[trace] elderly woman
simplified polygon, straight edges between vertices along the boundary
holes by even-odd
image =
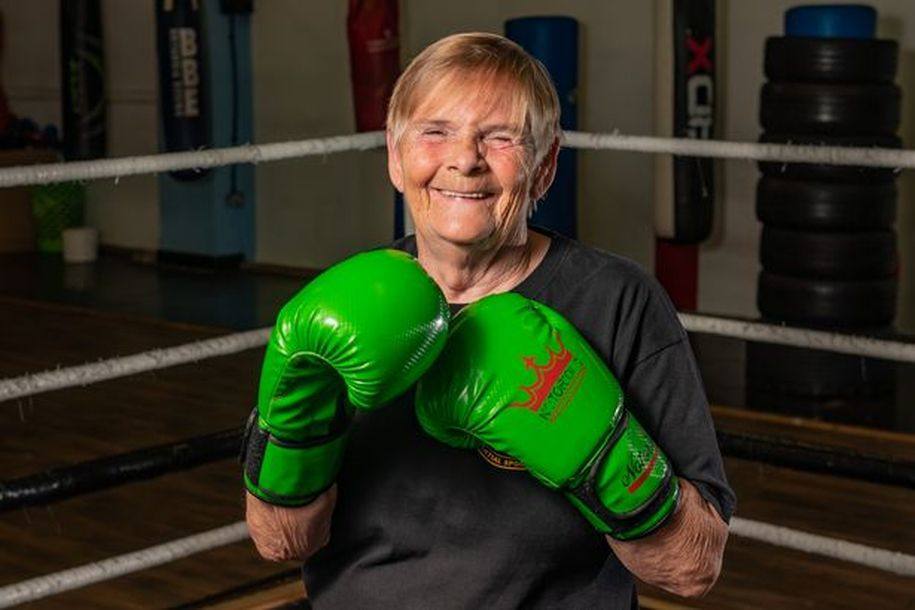
[[[703,596],[717,579],[735,498],[726,481],[706,401],[688,341],[663,290],[633,262],[526,224],[533,207],[551,185],[559,149],[558,100],[546,70],[517,45],[497,35],[470,33],[441,39],[418,55],[398,81],[389,108],[387,138],[389,175],[408,203],[417,231],[392,246],[417,258],[379,250],[382,262],[356,257],[284,308],[265,360],[258,422],[249,440],[246,463],[247,519],[253,540],[263,556],[274,561],[305,560],[305,582],[311,598],[326,608],[636,608],[634,577],[682,596]],[[359,361],[336,366],[349,385],[349,400],[361,407],[389,404],[348,421],[353,408],[325,396],[328,385],[314,386],[315,370],[296,369],[300,383],[283,378],[301,348],[288,335],[300,319],[336,317],[315,314],[315,302],[334,292],[358,291],[360,276],[397,287],[379,291],[368,310],[355,312],[351,326],[379,325],[380,354],[369,344],[353,352]],[[300,445],[282,442],[278,415],[285,407],[296,421],[303,412],[323,426]],[[516,386],[531,400],[508,403],[486,392],[521,374],[531,375]],[[362,400],[363,373],[386,379],[386,393]],[[299,451],[270,483],[267,462],[283,461],[282,451]],[[446,301],[455,316],[445,343]],[[502,358],[499,349],[521,353]]]

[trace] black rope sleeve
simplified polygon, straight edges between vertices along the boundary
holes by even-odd
[[[160,445],[58,468],[0,483],[0,511],[35,505],[40,505],[136,481],[153,478],[163,474],[190,469],[197,466],[237,456],[244,428],[234,428],[229,430],[183,440],[176,443]]]

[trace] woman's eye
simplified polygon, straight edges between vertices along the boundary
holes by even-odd
[[[505,134],[491,134],[486,136],[486,140],[494,144],[501,145],[508,145],[513,143],[514,139],[511,135]]]

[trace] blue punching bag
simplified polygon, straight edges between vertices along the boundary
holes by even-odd
[[[156,0],[156,21],[160,90],[160,151],[170,152],[236,146],[252,141],[252,118],[250,30],[251,2],[219,0]],[[254,169],[252,165],[233,165],[211,169],[178,171],[159,175],[160,240],[158,258],[164,262],[206,267],[233,267],[254,256]]]
[[[809,5],[793,7],[786,12],[784,18],[785,36],[796,37],[871,39],[876,36],[877,12],[874,7],[866,5],[837,5]]]
[[[578,79],[578,23],[573,17],[551,17],[525,17],[508,20],[505,24],[505,35],[519,45],[545,65],[551,76],[559,97],[561,109],[560,123],[563,130],[577,130],[577,107],[576,98]],[[576,154],[574,150],[561,149],[555,179],[546,197],[539,204],[531,220],[532,224],[545,227],[570,237],[576,237]]]

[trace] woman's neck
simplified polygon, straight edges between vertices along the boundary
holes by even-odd
[[[548,236],[524,228],[523,236],[512,243],[494,247],[465,247],[441,241],[427,240],[421,234],[416,235],[419,261],[440,287],[449,303],[470,303],[490,294],[509,291],[522,282],[542,262],[551,241]]]

